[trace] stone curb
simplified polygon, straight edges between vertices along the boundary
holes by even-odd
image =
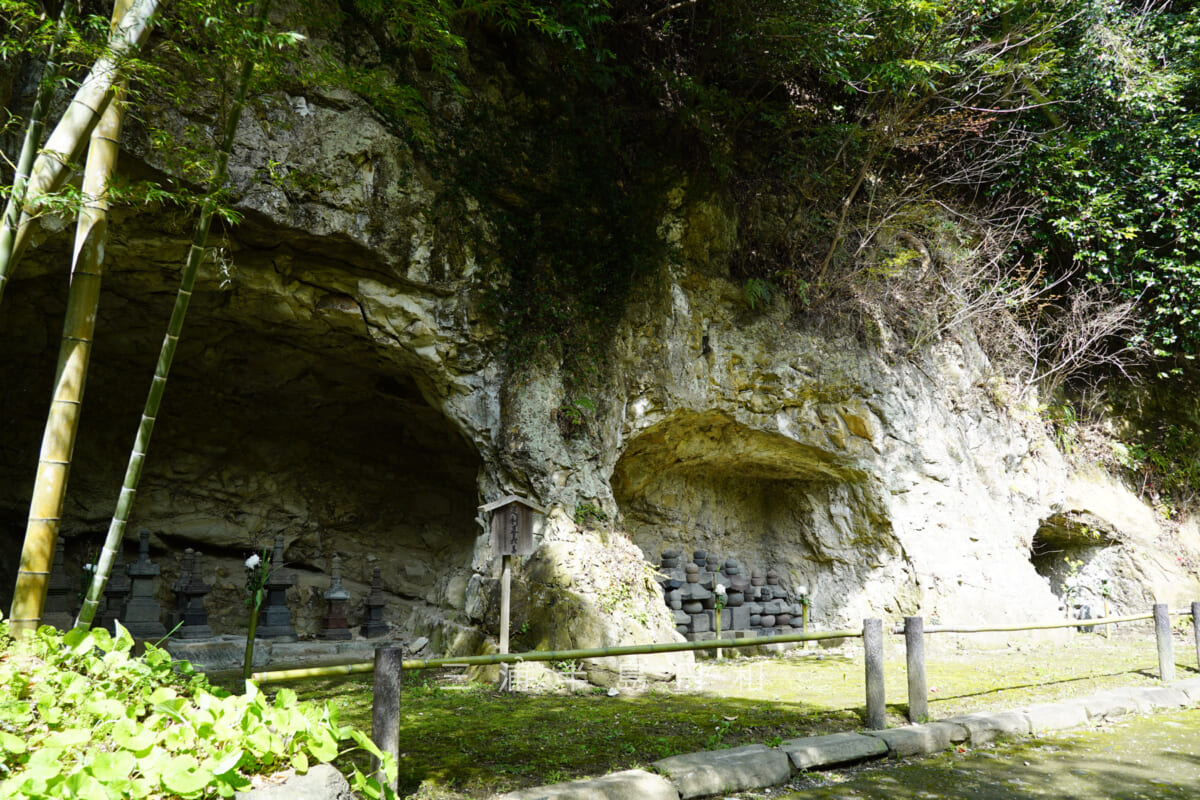
[[[551,785],[522,790],[501,795],[497,800],[680,800],[676,787],[664,777],[636,769],[611,774],[598,778]]]
[[[756,745],[675,756],[655,762],[653,767],[665,777],[638,770],[615,773],[604,777],[524,790],[499,796],[498,800],[685,800],[786,784],[798,771],[884,758],[900,758],[933,754],[964,742],[976,747],[1007,737],[1064,730],[1125,715],[1200,704],[1200,677],[1161,686],[1109,690],[1081,699],[995,712],[976,712],[939,721],[884,730],[816,736],[785,741],[777,749]]]
[[[677,789],[682,800],[698,797],[763,788],[787,782],[793,773],[787,753],[761,745],[749,745],[725,750],[707,751],[670,757],[654,763],[655,769],[669,777]]]

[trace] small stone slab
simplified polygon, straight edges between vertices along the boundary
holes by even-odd
[[[496,800],[679,800],[679,793],[671,782],[660,776],[641,770],[635,769],[610,774],[599,778],[562,783],[512,792],[499,796]]]
[[[1081,701],[1087,711],[1090,720],[1107,720],[1137,712],[1138,704],[1127,695],[1122,696],[1119,692],[1102,692],[1085,698]]]
[[[670,777],[683,800],[713,794],[723,794],[762,788],[786,783],[792,777],[789,757],[783,751],[771,749],[763,745],[749,745],[725,750],[707,751],[670,757],[653,763],[656,769]]]
[[[955,723],[944,720],[925,723],[927,727],[939,729],[939,737],[943,732],[951,744],[958,744],[966,741],[969,737],[969,732],[966,727]]]
[[[1200,702],[1200,678],[1194,678],[1176,682],[1173,687],[1183,692],[1192,703]]]
[[[943,721],[956,724],[966,729],[971,743],[977,746],[989,743],[1001,737],[1025,735],[1031,733],[1030,720],[1024,715],[1013,710],[995,713],[981,712],[949,718]]]
[[[235,800],[352,800],[353,793],[346,779],[334,768],[328,764],[313,765],[303,776],[292,773],[282,781],[235,793]]]
[[[879,731],[867,731],[866,735],[879,738],[886,743],[890,758],[902,758],[911,756],[932,754],[947,749],[951,744],[950,736],[953,725],[922,724]]]
[[[1102,705],[1108,710],[1104,716],[1118,716],[1137,713],[1145,713],[1151,710],[1151,706],[1147,700],[1134,692],[1132,688],[1124,688],[1102,691],[1084,701],[1086,705]]]
[[[1080,702],[1061,702],[1034,706],[1023,709],[1023,712],[1029,720],[1031,731],[1037,733],[1048,731],[1063,730],[1082,726],[1088,724],[1089,718],[1085,704]]]
[[[1173,686],[1138,688],[1133,690],[1134,694],[1144,700],[1152,710],[1167,708],[1179,708],[1189,705],[1190,701],[1186,693],[1180,689]]]
[[[887,744],[881,738],[853,733],[840,733],[829,735],[788,740],[782,743],[780,750],[788,755],[793,767],[799,770],[810,769],[853,762],[886,756],[888,752]]]

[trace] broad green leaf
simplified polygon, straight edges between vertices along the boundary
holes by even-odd
[[[89,728],[70,728],[50,735],[45,741],[45,746],[56,747],[66,749],[80,746],[91,741],[93,737],[93,731]]]
[[[357,729],[353,728],[344,728],[343,732],[348,731],[351,738],[362,748],[372,755],[378,758],[382,758],[383,754],[376,744],[368,735]]]
[[[84,707],[84,711],[95,716],[108,719],[120,719],[127,716],[127,708],[125,704],[115,699],[106,697],[100,697],[89,701]]]
[[[262,756],[272,752],[273,745],[271,732],[264,726],[259,726],[250,731],[245,737],[245,743],[255,755]]]
[[[93,640],[90,630],[86,630],[75,628],[65,633],[62,638],[62,646],[70,651],[75,655],[80,655],[91,649]]]
[[[102,782],[108,783],[122,779],[127,779],[137,766],[137,759],[132,753],[126,750],[118,750],[111,752],[100,752],[96,754],[88,768],[91,773]]]
[[[47,746],[32,752],[22,776],[30,779],[40,781],[48,781],[60,775],[64,768],[62,748]]]
[[[85,800],[100,800],[109,796],[104,786],[92,775],[86,772],[79,771],[72,774],[63,782],[63,787],[71,793],[65,796],[71,796]]]
[[[158,740],[158,733],[149,727],[139,727],[130,720],[126,720],[131,724],[127,725],[118,724],[113,731],[113,740],[119,746],[139,756],[145,756],[154,746]]]
[[[304,774],[308,771],[309,765],[307,757],[303,751],[298,751],[291,757],[291,767],[299,774]]]
[[[12,756],[24,754],[27,750],[26,742],[21,738],[5,731],[0,731],[0,751],[8,754]],[[12,762],[11,758],[5,757],[4,762]]]
[[[172,793],[184,798],[198,797],[212,780],[212,773],[199,767],[194,758],[186,757],[176,757],[162,770],[161,779],[164,787]]]
[[[204,762],[204,767],[214,774],[219,776],[233,771],[237,768],[243,757],[244,753],[240,748],[236,747],[230,751],[215,754]]]
[[[298,697],[294,690],[287,688],[281,688],[276,696],[274,704],[276,709],[288,709],[294,707],[297,703]]]
[[[307,749],[318,762],[327,762],[333,760],[338,754],[337,742],[326,729],[322,728],[313,732],[307,743]]]

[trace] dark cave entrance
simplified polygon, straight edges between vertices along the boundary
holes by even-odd
[[[213,591],[207,600],[212,624],[219,634],[244,626],[242,558],[278,534],[285,535],[287,564],[300,574],[297,628],[302,634],[315,627],[331,557],[342,555],[347,583],[360,607],[373,567],[382,567],[385,590],[402,605],[443,608],[468,569],[479,529],[475,516],[480,459],[472,444],[427,400],[413,371],[366,337],[315,320],[284,330],[268,321],[229,312],[228,292],[210,291],[196,294],[178,351],[148,457],[126,544],[133,553],[137,528],[152,530],[155,559],[163,565],[162,601],[184,547],[200,552]],[[68,556],[67,572],[76,575],[102,541],[116,499],[174,293],[173,287],[147,286],[145,274],[118,274],[105,288],[60,538]],[[0,519],[0,606],[8,613],[58,347],[66,288],[63,275],[48,275],[11,283],[0,309]]]

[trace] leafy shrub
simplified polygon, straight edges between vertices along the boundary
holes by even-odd
[[[121,627],[115,638],[102,629],[61,633],[47,626],[17,642],[10,637],[7,624],[0,621],[0,796],[24,798],[88,798],[232,797],[236,791],[249,788],[252,775],[292,768],[303,774],[314,763],[330,761],[340,754],[343,741],[380,755],[370,738],[354,728],[340,727],[334,708],[298,703],[295,693],[285,688],[271,701],[250,681],[243,696],[233,695],[212,687],[185,662],[174,661],[167,652],[148,644],[144,656],[132,655],[133,638]],[[382,797],[386,790],[355,768],[354,788],[368,797]]]

